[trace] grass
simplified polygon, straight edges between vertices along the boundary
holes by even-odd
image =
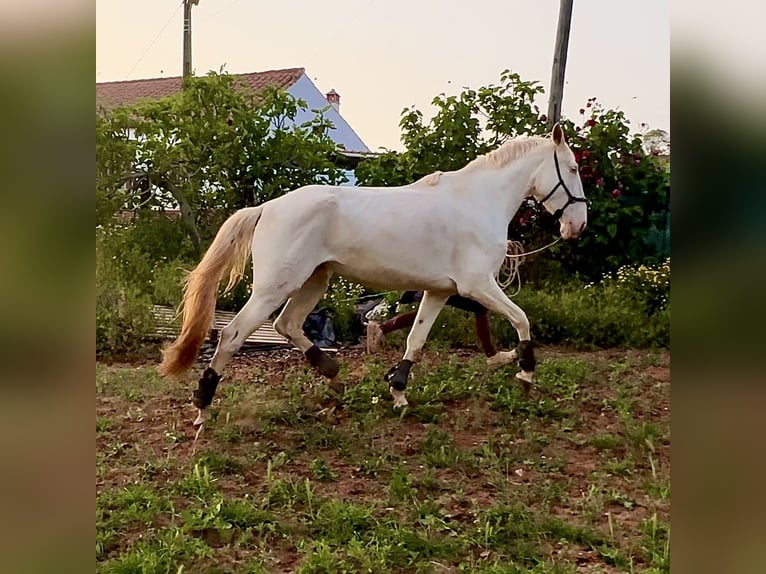
[[[669,354],[541,352],[537,383],[528,394],[513,380],[513,369],[488,370],[480,355],[456,355],[442,348],[427,352],[413,369],[406,413],[394,412],[381,377],[397,356],[346,358],[341,376],[347,389],[333,419],[317,414],[333,398],[298,358],[274,368],[266,357],[234,371],[222,384],[211,421],[194,446],[187,387],[159,379],[151,367],[97,365],[97,453],[96,571],[104,573],[215,572],[451,572],[564,574],[582,570],[669,573],[669,413],[661,408],[669,398],[669,384],[646,381],[645,367],[664,368],[669,364]]]

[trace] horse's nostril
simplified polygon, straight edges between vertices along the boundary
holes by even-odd
[[[583,222],[580,227],[579,232],[580,233],[582,233],[585,229],[587,225],[587,223],[585,222]]]

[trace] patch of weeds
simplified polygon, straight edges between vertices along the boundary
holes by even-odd
[[[279,532],[279,522],[276,517],[270,512],[259,508],[251,502],[246,500],[224,500],[220,512],[221,516],[230,523],[236,527],[245,529],[252,528],[260,531]]]
[[[373,478],[378,477],[382,470],[384,472],[389,468],[396,467],[401,464],[401,457],[393,453],[383,452],[377,450],[373,450],[366,455],[359,462],[356,471],[357,475]]]
[[[657,465],[650,453],[649,457],[649,461],[652,475],[650,480],[644,485],[645,489],[649,495],[656,499],[667,500],[670,498],[670,480],[659,475],[657,471]]]
[[[396,518],[378,524],[372,536],[381,546],[387,548],[387,560],[390,565],[402,570],[418,572],[433,559],[454,559],[463,547],[463,541],[456,539],[449,534],[431,531],[420,526],[415,528],[400,524]]]
[[[170,509],[170,505],[166,498],[162,497],[147,486],[140,484],[133,484],[116,491],[104,491],[97,496],[97,523],[105,527],[119,529],[136,524],[150,525],[157,515]]]
[[[327,482],[336,481],[339,475],[329,465],[326,460],[322,458],[313,460],[310,468],[315,478],[322,482]]]
[[[575,574],[576,569],[565,564],[560,564],[543,562],[539,562],[533,566],[520,566],[506,560],[494,560],[484,559],[475,564],[470,562],[467,568],[460,570],[477,574]]]
[[[439,402],[433,402],[429,403],[419,403],[411,405],[408,410],[408,414],[417,421],[427,424],[436,424],[441,420],[445,410],[444,404]]]
[[[581,492],[581,498],[578,505],[583,513],[588,517],[594,520],[598,520],[602,516],[604,507],[604,490],[594,483],[599,480],[600,476],[591,476],[591,484],[586,492]]]
[[[109,432],[111,428],[111,423],[108,419],[100,418],[96,418],[96,434],[105,434]]]
[[[546,419],[554,421],[567,419],[574,411],[573,406],[562,407],[556,399],[540,394],[533,390],[531,395],[527,396],[520,385],[504,383],[489,390],[493,399],[492,406],[493,410],[508,417],[510,422],[519,416],[525,417]]]
[[[172,510],[171,503],[144,485],[130,485],[118,491],[105,491],[97,495],[96,516],[96,560],[103,560],[114,550],[119,547],[121,535],[124,530],[138,526],[145,528],[151,525],[160,514]]]
[[[238,459],[230,455],[211,451],[205,453],[198,457],[197,463],[207,468],[210,472],[222,475],[225,474],[235,474],[241,472],[244,466]]]
[[[670,572],[670,527],[660,521],[655,513],[651,518],[644,520],[641,525],[642,538],[641,543],[641,547],[645,561],[653,568],[652,572],[665,574]]]
[[[320,540],[301,547],[302,551],[306,552],[307,556],[302,562],[300,568],[297,570],[298,574],[356,574],[360,572],[382,572],[388,570],[385,559],[381,560],[373,549],[365,548],[358,540],[352,540],[347,548],[334,548],[330,545]]]
[[[442,490],[442,486],[439,481],[433,469],[428,467],[424,469],[422,476],[417,481],[418,488],[430,492],[437,492]]]
[[[274,515],[267,511],[258,508],[250,502],[240,500],[228,501],[218,497],[209,503],[205,503],[202,507],[185,509],[181,514],[184,531],[194,533],[216,546],[220,546],[230,543],[236,538],[238,545],[245,546],[252,545],[254,540],[259,540],[262,544],[272,540],[283,531]]]
[[[627,496],[623,494],[616,490],[612,490],[606,494],[605,499],[605,504],[616,504],[621,506],[627,509],[632,509],[635,505],[635,501],[631,499]]]
[[[622,444],[622,440],[620,437],[610,434],[600,434],[591,437],[588,439],[586,444],[592,446],[598,450],[609,450],[619,448]]]
[[[292,393],[292,395],[286,398],[270,399],[260,404],[257,409],[252,415],[255,420],[257,420],[263,429],[272,428],[281,425],[296,426],[308,420],[312,419],[313,415],[303,403],[303,397],[298,388],[298,394]]]
[[[166,458],[164,459],[148,460],[142,463],[138,468],[139,474],[143,479],[152,479],[161,474],[168,473],[171,467],[169,460]]]
[[[390,403],[387,399],[389,390],[383,380],[383,375],[386,370],[380,362],[368,363],[368,372],[359,382],[347,385],[342,400],[345,410],[354,413],[367,413],[371,411],[384,415],[390,410]]]
[[[320,505],[317,509],[311,524],[311,531],[313,540],[320,540],[332,546],[343,546],[353,539],[364,537],[366,533],[372,530],[376,524],[370,508],[349,503],[339,500],[329,500]]]
[[[474,470],[477,466],[477,461],[470,453],[464,452],[456,448],[453,444],[451,437],[445,432],[435,427],[430,427],[421,446],[422,455],[421,458],[426,465],[438,468],[460,468],[467,471]]]
[[[307,512],[309,516],[313,515],[315,499],[316,497],[311,482],[307,479],[302,481],[297,479],[290,478],[282,479],[267,478],[269,485],[266,493],[262,501],[262,507],[267,508],[291,508],[295,509],[301,507]]]
[[[633,413],[636,403],[635,399],[624,394],[620,388],[620,396],[616,399],[609,402],[609,404],[618,415],[625,425],[627,427],[633,420]]]
[[[178,430],[176,421],[173,421],[167,430],[165,430],[164,434],[166,438],[169,442],[173,444],[177,444],[187,440],[184,430]]]
[[[401,502],[405,502],[410,500],[416,491],[409,473],[397,467],[392,470],[388,488],[389,500],[394,503]]]
[[[622,378],[625,373],[629,371],[632,367],[630,359],[626,357],[618,361],[609,365],[610,370],[609,377],[609,382],[618,382]]]
[[[613,458],[607,461],[604,465],[606,472],[614,476],[619,476],[623,477],[628,476],[634,472],[635,468],[635,462],[632,457],[629,455],[621,459]]]
[[[657,500],[670,500],[670,489],[671,491],[670,481],[665,479],[654,479],[647,482],[644,487],[648,495]]]
[[[271,477],[271,473],[273,470],[277,470],[285,466],[291,459],[289,454],[285,451],[280,451],[268,460],[267,465],[267,477],[270,481]]]
[[[594,366],[589,362],[568,358],[543,361],[539,366],[537,370],[538,387],[546,392],[558,402],[573,402],[580,391],[580,386],[590,380],[594,372]]]
[[[235,379],[233,379],[226,384],[220,385],[219,395],[225,404],[236,405],[242,403],[246,390],[246,382]],[[249,389],[253,389],[252,385]]]
[[[649,351],[639,356],[638,367],[644,369],[648,367],[657,367],[663,365],[663,358],[661,354],[655,351]]]
[[[636,448],[647,448],[650,452],[654,452],[656,440],[664,435],[657,425],[651,422],[643,422],[637,423],[631,418],[626,418],[624,421],[626,428],[626,436],[629,442]]]
[[[96,561],[103,560],[108,554],[119,546],[117,532],[113,529],[100,528],[97,523],[96,532]]]
[[[121,390],[121,396],[125,401],[129,402],[133,402],[139,400],[142,396],[141,390],[134,388],[125,388]]]
[[[217,442],[221,442],[231,444],[238,444],[244,441],[246,432],[239,424],[223,424],[225,425],[216,426],[213,431],[213,439]]]
[[[482,371],[487,369],[477,368],[478,363],[474,361],[469,363],[455,356],[451,356],[449,360],[435,365],[419,364],[415,373],[417,378],[416,383],[411,386],[412,398],[416,404],[441,403],[472,397],[482,385]]]
[[[176,488],[179,493],[185,496],[198,498],[202,500],[210,500],[217,493],[217,489],[215,485],[216,478],[210,472],[207,466],[197,461],[194,466],[191,473],[183,478],[177,483]]]
[[[327,448],[337,448],[344,442],[344,438],[341,434],[337,432],[335,428],[326,424],[320,424],[316,422],[312,422],[305,428],[301,430],[301,436],[306,445],[310,447]]]
[[[609,541],[606,536],[593,529],[571,524],[558,517],[549,516],[542,520],[541,526],[541,533],[551,540],[565,540],[592,548],[602,547],[608,545]]]
[[[211,531],[215,531],[217,535],[217,540],[227,543],[231,541],[232,536],[231,529],[234,526],[221,515],[221,510],[223,506],[223,499],[218,495],[214,500],[200,507],[184,509],[181,513],[184,532],[207,534]]]
[[[547,507],[553,504],[560,503],[567,499],[567,490],[568,486],[566,481],[545,479],[543,483],[536,485],[534,489],[534,502],[538,502]]]
[[[427,533],[438,532],[449,532],[454,533],[454,531],[448,523],[447,512],[443,506],[436,501],[430,499],[416,500],[412,512],[413,521],[423,527]]]
[[[99,570],[102,574],[121,574],[179,572],[184,570],[183,566],[189,566],[200,559],[213,556],[213,550],[201,540],[174,527],[163,530],[153,535],[139,540],[127,551],[114,559],[101,563]]]
[[[475,522],[476,526],[469,535],[473,544],[481,548],[501,552],[512,561],[519,561],[525,565],[535,564],[541,557],[536,541],[538,534],[538,526],[525,507],[519,504],[509,505],[503,504],[492,507],[479,513]]]

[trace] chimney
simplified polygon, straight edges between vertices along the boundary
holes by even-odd
[[[326,98],[328,102],[333,108],[337,112],[339,113],[340,96],[334,89],[330,89],[332,90],[326,94]]]

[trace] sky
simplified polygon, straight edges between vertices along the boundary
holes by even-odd
[[[430,117],[434,111],[429,102],[438,94],[457,94],[466,86],[474,88],[498,82],[503,69],[510,69],[528,81],[537,80],[549,91],[559,0],[334,0],[199,0],[192,13],[192,64],[197,76],[212,70],[240,73],[301,66],[322,92],[334,89],[341,95],[340,112],[370,148],[401,149],[399,122],[402,109],[414,105]],[[562,114],[574,119],[589,97],[596,97],[605,107],[623,110],[636,130],[641,123],[670,132],[670,0],[574,0]],[[96,82],[181,75],[183,12],[181,0],[96,0]],[[547,110],[547,94],[537,101],[542,110]]]

